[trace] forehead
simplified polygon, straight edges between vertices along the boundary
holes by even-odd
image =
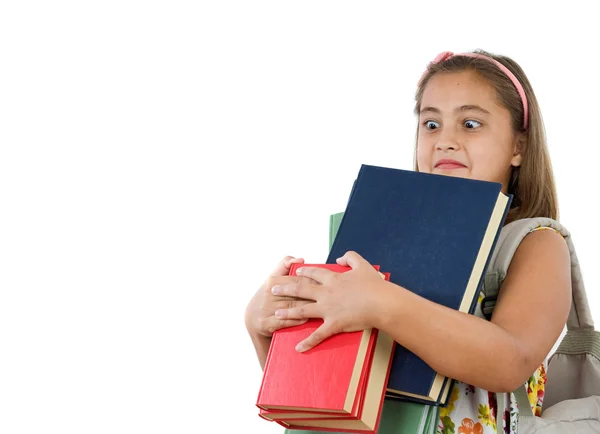
[[[465,105],[478,105],[485,108],[490,111],[494,109],[502,109],[499,103],[495,89],[484,77],[473,71],[468,70],[459,72],[445,73],[437,73],[428,82],[422,96],[420,107],[435,107],[441,110],[446,110],[450,111],[457,107]]]

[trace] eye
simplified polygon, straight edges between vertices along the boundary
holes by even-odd
[[[481,126],[481,123],[478,122],[473,120],[468,120],[464,122],[465,127],[468,129],[473,129],[477,128]]]
[[[423,123],[428,130],[433,130],[439,128],[439,123],[429,120],[431,121],[426,121]]]

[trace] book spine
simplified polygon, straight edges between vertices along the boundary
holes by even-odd
[[[475,292],[475,296],[472,301],[468,313],[470,314],[474,314],[477,304],[478,299],[485,277],[487,271],[493,256],[494,250],[495,250],[509,211],[510,209],[513,198],[513,195],[507,195],[508,197],[507,203],[502,217],[500,226],[496,233],[487,258],[477,286],[478,290]]]

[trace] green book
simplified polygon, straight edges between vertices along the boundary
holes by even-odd
[[[429,406],[429,416],[423,433],[432,434],[436,434],[437,430],[438,421],[440,416],[440,407],[436,406]]]
[[[380,423],[377,434],[434,434],[437,430],[437,422],[439,415],[439,407],[393,399],[385,398],[383,406]],[[341,432],[337,433],[329,431],[321,431],[290,429],[286,429],[285,434],[345,434]],[[300,424],[301,420],[296,422]]]
[[[436,421],[434,420],[437,413],[437,407],[428,405],[391,399],[385,399],[378,433],[385,434],[398,434],[402,433],[411,434],[433,434],[437,425]]]
[[[331,249],[331,247],[335,238],[335,236],[339,227],[344,214],[344,212],[341,212],[330,215],[329,234],[329,249]]]
[[[440,410],[440,407],[416,403],[400,401],[396,401],[399,408],[394,409],[394,416],[386,419],[386,424],[383,426],[383,416],[381,426],[377,433],[390,434],[397,434],[400,427],[403,432],[425,434],[436,434]]]

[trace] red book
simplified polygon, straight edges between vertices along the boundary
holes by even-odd
[[[363,393],[362,411],[358,418],[315,419],[293,420],[277,419],[276,422],[284,427],[289,429],[316,430],[320,431],[361,433],[376,434],[379,428],[385,395],[386,387],[390,372],[394,349],[396,344],[390,336],[383,332],[379,332],[375,343],[372,364],[367,379],[366,387]]]
[[[280,420],[308,420],[313,419],[360,418],[364,401],[364,395],[372,362],[374,351],[375,338],[379,331],[375,329],[372,336],[365,361],[362,368],[361,376],[357,390],[353,409],[350,414],[333,414],[329,412],[311,412],[292,410],[268,410],[260,409],[259,416],[267,420],[273,421]]]
[[[390,337],[375,329],[353,332],[340,333],[329,338],[307,352],[299,353],[295,350],[296,344],[305,339],[324,322],[320,319],[313,319],[302,325],[279,330],[274,333],[266,362],[257,404],[260,409],[260,416],[289,428],[318,429],[329,431],[376,432],[380,416],[395,343]],[[350,267],[333,264],[294,264],[289,275],[295,275],[295,270],[302,266],[322,267],[338,272],[351,271]],[[380,273],[383,279],[389,280],[389,273]],[[378,271],[380,266],[374,266]]]
[[[302,353],[295,351],[295,346],[324,324],[322,319],[311,319],[303,325],[281,329],[274,333],[265,365],[262,383],[257,402],[258,407],[265,410],[291,410],[303,412],[322,412],[355,416],[358,403],[356,399],[364,364],[376,334],[370,329],[356,332],[340,333],[330,337],[311,350]],[[303,264],[309,266],[327,268],[336,272],[350,271],[351,267],[334,264]],[[295,271],[302,264],[293,264],[290,270],[290,275],[295,275]]]

